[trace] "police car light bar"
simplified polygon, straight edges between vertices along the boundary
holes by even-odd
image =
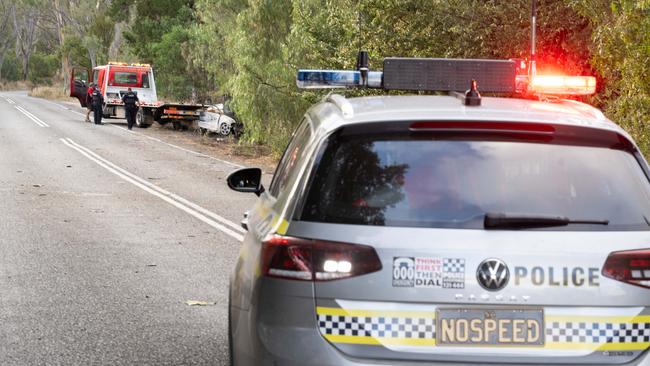
[[[529,85],[529,92],[540,94],[567,95],[590,95],[596,93],[596,79],[592,76],[567,76],[545,75],[535,75]]]
[[[479,92],[506,93],[515,93],[516,63],[511,60],[469,59],[423,58],[402,58],[392,57],[384,59],[384,89],[390,90],[437,91],[461,92],[466,91],[473,81],[477,82]]]
[[[299,70],[297,76],[297,87],[303,89],[360,88],[378,88],[388,90],[465,92],[470,85],[478,85],[477,93],[496,93],[531,95],[587,95],[594,94],[596,90],[596,78],[588,76],[525,75],[520,73],[531,67],[522,60],[457,59],[431,58],[401,58],[393,57],[384,59],[383,72],[369,71],[366,84],[363,80],[363,70]]]
[[[317,89],[340,88],[363,87],[361,75],[361,71],[335,70],[299,70],[297,77],[297,87],[303,89]],[[366,87],[375,88],[382,88],[382,72],[369,71],[368,74],[368,81]]]
[[[337,70],[299,70],[297,77],[297,86],[302,89],[318,89],[359,87],[380,88],[387,90],[436,91],[466,91],[475,79],[481,92],[514,93],[515,89],[516,64],[513,60],[478,60],[456,59],[414,58],[385,58],[383,72],[372,71],[368,72],[367,84],[363,85],[361,71]]]

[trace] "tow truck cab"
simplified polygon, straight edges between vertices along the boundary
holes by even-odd
[[[104,113],[105,117],[124,117],[123,104],[121,99],[129,87],[138,94],[141,105],[146,105],[157,106],[159,103],[157,99],[155,82],[153,72],[151,66],[146,64],[131,64],[110,62],[109,64],[95,67],[92,71],[92,82],[98,86],[102,93],[105,102]],[[75,67],[72,72],[71,83],[71,96],[77,98],[82,106],[86,108],[86,94],[89,84],[89,70],[81,67]]]

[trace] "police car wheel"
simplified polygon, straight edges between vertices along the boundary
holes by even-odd
[[[233,343],[232,330],[231,307],[231,301],[230,296],[229,294],[227,311],[228,311],[227,317],[228,325],[228,363],[230,366],[234,366]],[[230,294],[230,289],[229,292]]]

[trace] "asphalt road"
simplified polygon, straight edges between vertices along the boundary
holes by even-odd
[[[123,123],[98,126],[84,122],[79,109],[27,96],[24,92],[0,93],[0,365],[143,365],[225,365],[227,361],[227,320],[226,313],[228,277],[238,252],[243,231],[238,224],[244,211],[252,206],[255,196],[229,192],[224,179],[238,164],[186,150],[181,146],[149,137],[146,130],[127,131]],[[206,301],[208,306],[189,306],[187,300]]]

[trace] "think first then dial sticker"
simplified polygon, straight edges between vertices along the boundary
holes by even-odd
[[[393,262],[393,270],[392,287],[399,287],[430,288],[441,288],[460,289],[464,288],[465,280],[465,260],[461,258],[419,257],[394,257]]]

